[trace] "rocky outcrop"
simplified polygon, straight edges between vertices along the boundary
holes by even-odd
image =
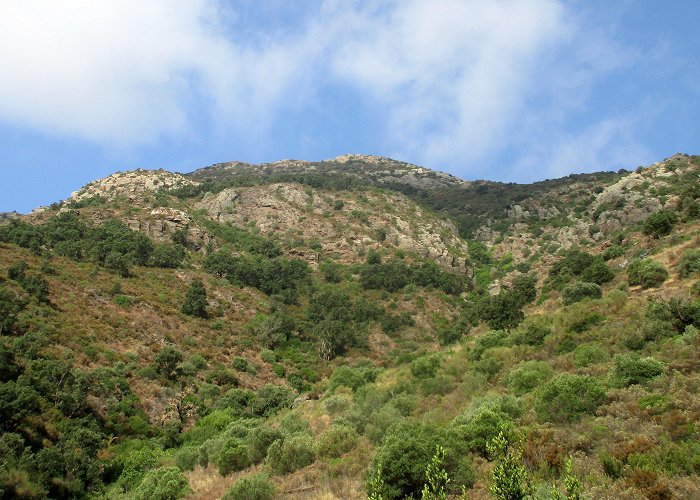
[[[197,184],[198,183],[181,175],[161,170],[139,170],[124,172],[119,172],[105,178],[93,181],[71,195],[66,202],[77,202],[98,196],[108,199],[113,199],[119,196],[123,196],[130,201],[135,201],[140,199],[144,193],[157,191],[161,189],[173,189]]]
[[[455,236],[458,232],[452,223],[426,213],[405,197],[394,193],[335,191],[318,190],[293,183],[276,183],[267,185],[226,189],[216,194],[209,194],[194,205],[195,210],[203,210],[215,221],[241,227],[253,226],[263,235],[278,238],[291,252],[312,262],[316,261],[320,252],[342,262],[350,263],[362,260],[367,250],[391,247],[432,259],[444,267],[466,269],[467,248],[464,242]],[[343,201],[342,209],[336,204]]]

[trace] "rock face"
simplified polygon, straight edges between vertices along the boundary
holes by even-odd
[[[116,173],[108,177],[91,182],[71,195],[66,202],[77,202],[98,196],[108,199],[113,199],[119,196],[124,196],[129,200],[138,200],[145,192],[153,192],[163,189],[172,189],[196,184],[198,183],[181,175],[161,170],[140,170]]]
[[[9,220],[20,217],[19,213],[15,211],[11,211],[13,212],[0,212],[0,223],[2,223]]]
[[[367,250],[388,246],[432,259],[443,266],[465,269],[467,249],[463,241],[456,237],[457,230],[454,224],[428,213],[400,194],[367,192],[361,194],[345,191],[330,191],[318,190],[292,183],[277,183],[269,185],[226,189],[219,193],[207,195],[193,207],[197,210],[204,210],[215,221],[241,227],[255,226],[262,235],[277,237],[289,248],[313,247],[339,261],[349,263],[361,260]],[[317,252],[295,253],[313,261]]]

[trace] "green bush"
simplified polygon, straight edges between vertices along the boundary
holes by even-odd
[[[642,288],[648,288],[657,287],[663,283],[668,277],[668,273],[663,265],[655,261],[649,259],[633,261],[627,268],[628,279],[630,286],[642,286]]]
[[[522,363],[508,375],[508,386],[515,394],[520,395],[530,392],[549,380],[554,374],[554,370],[548,363],[540,361],[527,361]]]
[[[255,398],[250,405],[254,414],[264,417],[268,417],[283,408],[289,407],[295,397],[293,392],[284,387],[268,384],[258,390]]]
[[[602,297],[602,290],[600,286],[594,283],[578,282],[573,284],[565,286],[562,290],[562,298],[565,305],[570,305],[579,301],[590,298],[597,299]]]
[[[487,445],[491,440],[497,436],[502,429],[507,428],[513,428],[513,424],[509,415],[492,406],[484,406],[473,411],[468,412],[454,419],[450,426],[449,431],[465,448],[465,450],[475,452],[485,457],[488,457]]]
[[[176,379],[179,374],[179,364],[184,360],[182,352],[172,345],[165,345],[154,357],[154,365],[157,372],[161,375],[169,379]]]
[[[642,358],[635,354],[628,354],[624,355],[617,355],[614,359],[614,365],[611,374],[611,379],[616,385],[624,387],[635,384],[642,384],[664,373],[665,367],[664,363],[651,357]]]
[[[187,446],[189,447],[182,447],[176,452],[175,459],[176,466],[183,471],[189,471],[193,470],[198,463],[199,455],[199,449],[196,447]]]
[[[319,457],[337,458],[355,448],[359,440],[359,436],[353,428],[345,425],[340,425],[334,424],[319,436],[316,446],[316,452]]]
[[[276,495],[276,489],[275,485],[269,477],[263,473],[259,473],[244,477],[236,481],[228,491],[222,498],[222,500],[273,500]]]
[[[347,387],[355,391],[364,385],[375,381],[380,370],[370,364],[360,364],[354,367],[342,365],[335,369],[329,379],[329,390],[333,391],[339,387]]]
[[[471,359],[477,362],[487,350],[496,347],[500,347],[507,346],[510,340],[507,332],[500,330],[492,330],[477,339],[475,347],[470,355]]]
[[[576,347],[573,356],[573,364],[577,367],[584,367],[604,362],[608,360],[609,356],[607,350],[597,344],[583,344]]]
[[[386,434],[381,444],[376,450],[371,470],[375,470],[381,467],[381,478],[384,483],[384,493],[383,498],[390,499],[406,498],[412,495],[416,498],[420,493],[425,482],[425,470],[435,452],[436,445],[440,443],[440,435],[436,428],[426,423],[411,421],[398,423],[390,428]]]
[[[14,294],[4,289],[4,287],[0,286],[0,335],[7,335],[13,331],[17,322],[18,314],[23,310],[26,305],[27,304]]]
[[[185,314],[192,316],[206,318],[207,314],[206,308],[207,306],[207,294],[203,283],[199,280],[194,280],[186,292],[185,299],[182,305],[181,311]]]
[[[410,368],[412,375],[419,379],[426,379],[435,377],[440,366],[442,358],[439,353],[434,353],[432,354],[427,354],[413,361]]]
[[[587,415],[591,415],[606,400],[606,392],[603,386],[593,377],[568,374],[562,374],[539,388],[535,393],[535,410],[540,420],[556,422],[572,422],[578,420]]]
[[[680,259],[678,266],[679,275],[683,278],[687,278],[695,274],[700,273],[700,250],[688,250],[683,253]]]
[[[246,437],[246,444],[247,442],[249,456],[252,463],[256,464],[264,460],[272,443],[283,438],[283,434],[281,430],[272,428],[264,425],[263,426],[252,428]]]
[[[273,472],[277,474],[286,474],[311,464],[315,461],[313,442],[312,438],[307,435],[295,435],[286,439],[273,442],[268,449],[267,458],[267,463]]]
[[[651,214],[644,222],[642,230],[643,234],[657,238],[670,234],[673,229],[674,224],[676,223],[678,219],[676,214],[669,210],[661,210],[661,211]]]
[[[147,472],[140,484],[129,496],[135,500],[175,500],[183,497],[192,492],[187,480],[181,470],[176,467],[163,467]]]
[[[527,325],[524,329],[518,331],[514,336],[514,343],[518,345],[540,346],[543,345],[545,338],[553,332],[549,327],[542,325],[532,323]]]
[[[244,442],[238,438],[230,438],[222,446],[216,459],[216,463],[218,467],[219,474],[223,476],[229,475],[230,473],[242,470],[251,465],[251,460],[248,448]]]

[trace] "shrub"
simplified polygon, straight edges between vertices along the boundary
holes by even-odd
[[[278,440],[271,444],[268,450],[267,458],[267,462],[273,472],[277,474],[286,474],[311,464],[315,459],[313,447],[313,441],[311,437],[306,435],[296,435],[283,440]]]
[[[700,273],[700,250],[687,250],[681,257],[678,266],[679,275],[683,278],[687,278],[692,275]]]
[[[661,210],[661,211],[651,214],[644,222],[642,230],[643,234],[657,238],[670,234],[674,225],[677,221],[677,215],[673,212],[669,210]]]
[[[332,458],[337,458],[355,448],[359,440],[359,436],[353,428],[345,425],[340,425],[334,424],[322,434],[320,435],[316,444],[316,452],[318,456]]]
[[[18,314],[25,308],[25,303],[14,294],[6,290],[0,285],[0,335],[7,335],[13,330],[16,324]]]
[[[280,409],[288,407],[294,399],[294,393],[283,387],[269,384],[258,389],[256,397],[252,402],[250,406],[254,414],[265,417],[269,416],[275,413]]]
[[[36,298],[38,302],[48,303],[49,299],[49,288],[47,280],[43,276],[37,275],[32,275],[25,278],[21,283],[22,288],[28,293]]]
[[[605,389],[595,378],[570,374],[563,374],[548,382],[535,392],[535,409],[540,420],[556,422],[572,422],[580,419],[586,415],[594,413],[598,406],[603,403],[606,397]]]
[[[184,474],[176,467],[164,467],[148,471],[140,484],[129,496],[136,500],[174,500],[184,497],[192,491]]]
[[[280,430],[271,428],[267,426],[260,426],[250,430],[246,437],[246,442],[249,449],[249,455],[251,462],[256,464],[264,460],[272,443],[279,439],[283,439],[283,435]]]
[[[248,448],[242,440],[238,438],[230,438],[222,446],[217,457],[216,462],[218,469],[220,475],[225,476],[231,473],[245,469],[251,464]]]
[[[354,367],[343,365],[335,369],[329,380],[329,389],[334,390],[339,387],[347,387],[355,391],[364,385],[373,382],[380,370],[370,364],[362,364]]]
[[[508,377],[508,386],[515,394],[520,395],[530,392],[548,380],[554,375],[554,371],[548,363],[540,361],[526,361],[513,370]]]
[[[542,325],[534,324],[528,324],[524,329],[516,333],[514,337],[514,342],[518,345],[522,345],[539,346],[543,345],[546,336],[552,333],[550,328]]]
[[[615,276],[615,274],[612,269],[599,258],[596,259],[580,276],[581,280],[584,282],[594,283],[600,285],[607,283],[613,280]]]
[[[574,349],[573,362],[574,366],[579,367],[585,367],[594,364],[602,363],[607,360],[609,356],[607,351],[604,348],[597,344],[582,344]]]
[[[487,446],[490,441],[497,436],[502,429],[506,428],[511,429],[513,425],[509,416],[497,408],[489,406],[484,406],[474,411],[468,412],[454,419],[449,429],[450,434],[463,444],[465,451],[470,451],[478,453],[485,457],[487,456]]]
[[[588,298],[592,298],[596,299],[602,297],[602,290],[600,286],[594,283],[578,282],[573,284],[565,286],[562,290],[562,296],[564,305],[570,305],[572,304]]]
[[[617,355],[614,359],[614,366],[611,373],[611,377],[614,383],[624,387],[635,384],[642,384],[664,373],[665,367],[664,363],[651,357],[642,358],[635,354],[629,354],[625,355]]]
[[[207,308],[207,297],[204,285],[201,280],[194,280],[191,284],[185,295],[185,299],[182,305],[181,311],[185,314],[192,316],[205,318],[207,315],[206,306]]]
[[[26,261],[20,260],[14,264],[9,267],[7,273],[9,279],[19,282],[22,282],[25,278],[28,265]]]
[[[376,451],[371,470],[381,469],[381,479],[384,484],[384,499],[395,499],[408,497],[412,495],[415,497],[419,496],[425,482],[425,470],[435,452],[435,447],[440,441],[440,435],[434,427],[422,422],[406,421],[392,426],[386,434],[381,444]]]
[[[175,461],[176,465],[180,470],[185,471],[190,471],[194,469],[198,462],[199,456],[199,449],[196,447],[189,446],[187,447],[183,447],[178,450],[175,456]]]
[[[270,478],[265,473],[259,473],[244,477],[235,482],[225,495],[222,498],[222,500],[273,500],[276,495],[276,487]]]
[[[176,379],[179,373],[178,365],[183,361],[183,354],[175,347],[171,345],[165,345],[154,358],[154,364],[157,372],[161,375],[169,379]]]
[[[668,277],[668,273],[663,265],[655,261],[649,259],[633,261],[627,268],[628,279],[630,286],[635,286],[639,285],[643,288],[647,288],[656,287],[662,284]]]
[[[441,362],[441,356],[437,352],[432,354],[427,354],[413,361],[410,368],[412,376],[421,379],[426,379],[435,377]]]
[[[489,348],[500,347],[508,345],[509,339],[507,332],[499,330],[493,330],[488,332],[476,340],[476,345],[470,356],[472,360],[478,361],[481,357]]]

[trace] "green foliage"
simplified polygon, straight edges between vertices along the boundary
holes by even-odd
[[[434,454],[436,444],[440,441],[439,432],[433,427],[423,422],[405,421],[392,426],[386,434],[381,444],[376,450],[372,470],[378,470],[381,463],[381,481],[385,485],[381,490],[382,498],[389,499],[403,498],[412,495],[416,496],[421,493],[425,479],[425,471]],[[368,494],[379,489],[375,487],[368,490]]]
[[[273,500],[276,495],[276,487],[270,478],[265,473],[259,473],[246,476],[236,481],[228,491],[222,498],[222,500]]]
[[[608,353],[604,348],[597,344],[592,343],[590,344],[583,344],[576,347],[573,356],[573,364],[577,367],[584,367],[604,362],[609,359]]]
[[[224,442],[219,451],[216,461],[220,475],[225,476],[244,469],[251,465],[251,459],[249,455],[249,450],[246,444],[239,438],[235,437],[231,437]]]
[[[455,274],[444,271],[434,262],[427,262],[414,266],[410,266],[401,261],[395,261],[384,263],[368,263],[361,268],[360,275],[360,284],[365,289],[386,290],[390,292],[395,292],[410,284],[414,284],[422,287],[439,289],[449,294],[456,295],[465,290],[465,283],[463,278]]]
[[[549,380],[554,375],[554,371],[548,363],[540,361],[526,361],[521,364],[508,375],[508,386],[515,394],[520,395],[530,392]]]
[[[490,441],[497,436],[502,429],[511,429],[513,426],[510,416],[500,408],[489,405],[485,405],[481,407],[465,413],[459,416],[452,422],[450,431],[462,444],[466,450],[478,453],[485,457],[488,451],[487,446]]]
[[[530,323],[516,333],[513,339],[515,344],[520,345],[539,346],[543,345],[545,338],[552,333],[551,328],[537,323]]]
[[[321,457],[333,458],[337,458],[350,451],[356,447],[359,441],[359,436],[355,430],[351,427],[346,425],[334,424],[320,435],[316,444],[316,454]]]
[[[498,295],[488,298],[483,306],[482,317],[489,325],[493,330],[509,330],[518,326],[524,318],[524,314],[522,308],[533,301],[536,296],[536,291],[535,287],[536,279],[534,276],[526,275],[522,275],[515,279],[511,287],[502,289]]]
[[[573,284],[565,286],[562,290],[562,297],[564,305],[570,305],[588,298],[597,299],[602,297],[602,290],[600,286],[594,283],[581,282],[577,282]]]
[[[287,474],[306,466],[314,462],[315,458],[312,437],[305,435],[294,435],[283,440],[278,440],[271,444],[268,450],[267,459],[267,464],[274,473],[279,474]]]
[[[528,497],[531,492],[530,481],[526,469],[522,463],[522,449],[513,447],[509,431],[500,431],[498,435],[489,442],[488,449],[490,455],[497,460],[492,472],[492,482],[490,490],[498,500],[520,500]]]
[[[434,353],[432,354],[427,354],[418,358],[411,363],[411,374],[418,379],[426,379],[435,377],[440,366],[442,358],[439,353]]]
[[[8,268],[7,275],[9,279],[22,283],[26,276],[26,272],[28,269],[28,265],[26,261],[20,260],[15,263]]]
[[[508,333],[501,330],[491,330],[476,340],[476,344],[470,355],[471,359],[475,361],[478,361],[488,349],[505,346],[509,344],[510,340]]]
[[[182,266],[183,259],[185,258],[185,251],[184,246],[178,245],[164,245],[155,245],[150,257],[149,264],[154,267],[169,268],[178,268]]]
[[[593,413],[606,400],[606,392],[603,386],[593,377],[569,374],[565,373],[546,383],[535,392],[535,410],[540,420],[555,422],[573,422]]]
[[[353,367],[342,365],[336,368],[331,375],[329,379],[329,390],[332,391],[339,387],[348,387],[354,391],[367,384],[375,381],[380,370],[369,363],[362,363]]]
[[[157,372],[166,378],[173,380],[177,378],[179,374],[179,365],[184,359],[182,352],[175,347],[168,344],[163,347],[154,357],[154,365]]]
[[[575,279],[585,282],[601,285],[610,281],[614,278],[614,272],[605,263],[602,256],[594,256],[579,250],[571,250],[564,253],[561,259],[554,264],[551,268],[546,283],[547,287],[558,289]]]
[[[13,332],[16,324],[18,315],[26,306],[25,302],[18,297],[13,293],[0,286],[0,335],[6,335]]]
[[[627,354],[625,355],[617,355],[614,359],[614,366],[611,373],[611,380],[617,385],[624,387],[635,384],[642,384],[654,378],[663,374],[665,370],[665,364],[651,357],[642,358],[635,354]]]
[[[294,393],[288,389],[275,385],[267,384],[258,389],[255,399],[250,404],[251,409],[254,414],[264,417],[268,417],[283,408],[289,407],[294,399]]]
[[[187,480],[183,473],[176,467],[164,467],[149,471],[144,477],[141,483],[134,491],[130,493],[130,497],[136,500],[175,500],[183,497],[192,492]]]
[[[628,280],[630,285],[635,286],[639,285],[643,288],[648,288],[657,287],[663,283],[668,277],[668,273],[663,265],[650,259],[633,261],[627,268]]]
[[[443,467],[446,451],[442,446],[437,445],[435,454],[426,468],[425,472],[426,482],[421,492],[421,500],[446,500],[447,496],[446,488],[450,480],[447,472]]]
[[[207,312],[206,308],[208,304],[206,290],[202,281],[198,280],[194,280],[190,285],[186,293],[184,301],[180,310],[185,314],[192,316],[206,318],[207,316]]]
[[[323,276],[326,282],[331,283],[338,283],[342,281],[342,269],[340,265],[332,261],[327,260],[322,262],[319,266],[319,270]]]
[[[700,250],[691,249],[685,251],[681,257],[678,266],[679,275],[683,278],[687,278],[693,275],[700,273]]]
[[[650,215],[644,222],[642,230],[643,234],[657,238],[670,234],[678,219],[675,212],[668,210],[661,210]]]
[[[233,256],[223,251],[219,251],[208,256],[204,263],[204,269],[213,274],[224,277],[232,283],[254,287],[269,295],[280,294],[287,294],[286,297],[292,298],[299,288],[309,282],[311,274],[311,270],[306,262],[300,259],[288,259],[280,257],[270,258],[262,256]]]

